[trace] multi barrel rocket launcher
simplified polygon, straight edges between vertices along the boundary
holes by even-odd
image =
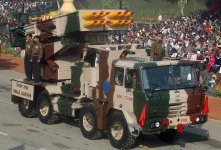
[[[127,11],[122,11],[122,10],[120,11],[111,11],[113,12],[107,11],[97,11],[85,12],[82,14],[82,18],[86,21],[83,22],[83,26],[86,28],[102,26],[106,26],[105,25],[110,27],[121,26],[126,26],[132,23],[134,21],[129,18],[135,13]]]

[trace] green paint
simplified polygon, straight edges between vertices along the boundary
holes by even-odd
[[[165,119],[168,115],[169,101],[170,100],[169,91],[167,90],[145,90],[141,87],[140,89],[135,89],[134,94],[133,92],[134,98],[134,105],[133,103],[134,108],[134,112],[137,118],[138,123],[143,107],[145,104],[145,102],[147,107],[146,122],[143,128],[143,132],[148,132],[156,130],[159,130],[160,128],[155,129],[151,129],[150,126],[151,122],[155,122],[158,121],[161,123],[164,117]],[[142,83],[142,78],[141,71],[142,73],[142,68],[152,67],[156,67],[157,66],[156,63],[137,63],[134,67],[135,69],[140,70],[140,80]]]
[[[71,84],[76,88],[77,88],[79,91],[81,86],[80,79],[82,73],[82,69],[84,64],[83,62],[78,62],[80,63],[76,63],[76,65],[72,67],[71,68],[72,72],[71,73]]]
[[[133,104],[134,110],[134,112],[137,118],[137,121],[139,121],[140,115],[142,111],[143,107],[145,104],[146,102],[147,110],[147,120],[149,117],[148,111],[150,110],[150,102],[146,96],[145,92],[141,90],[136,90],[133,92],[134,98]]]
[[[66,17],[68,17],[67,24],[65,30],[65,34],[72,33],[73,32],[80,31],[80,27],[79,14],[78,13],[80,12],[75,12],[70,14]]]
[[[168,115],[169,101],[170,97],[169,95],[169,91],[153,91],[149,93],[153,96],[150,99],[150,108],[151,106],[150,111],[150,118],[161,117],[167,117]]]
[[[65,84],[61,86],[62,95],[68,97],[73,97],[74,95],[71,90],[71,84]]]
[[[61,113],[63,115],[68,116],[72,116],[72,111],[74,110],[70,107],[72,106],[75,101],[76,103],[76,100],[71,98],[65,97],[61,97],[60,99],[59,97],[58,104],[59,113]]]

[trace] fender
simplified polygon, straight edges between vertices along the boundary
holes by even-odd
[[[58,82],[56,86],[56,84],[54,85],[46,85],[44,86],[45,90],[47,90],[49,94],[50,95],[57,94],[61,94],[62,93],[61,88],[61,84],[60,86]]]
[[[128,128],[131,133],[132,134],[137,137],[138,135],[139,137],[139,131],[140,133],[141,129],[138,123],[137,124],[137,119],[134,113],[133,112],[129,112],[124,110],[121,110],[127,122],[128,126]]]

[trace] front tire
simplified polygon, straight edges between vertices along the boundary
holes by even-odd
[[[48,91],[42,91],[39,96],[38,99],[38,116],[40,121],[45,124],[54,124],[58,122],[60,118],[58,113],[53,112],[53,108],[51,103],[50,98],[47,92]]]
[[[136,137],[131,134],[128,128],[128,126],[123,114],[120,112],[113,112],[110,117],[108,124],[108,135],[111,145],[116,148],[121,149],[128,149],[132,147],[135,143],[136,141]]]
[[[168,129],[164,131],[157,135],[159,139],[165,142],[170,143],[174,143],[175,142],[179,139],[180,135],[175,129]]]
[[[83,136],[89,139],[93,140],[98,139],[102,137],[102,132],[98,129],[97,120],[96,110],[93,105],[92,103],[85,103],[80,112],[79,119],[79,123],[80,129],[82,133]]]
[[[31,100],[21,99],[18,104],[19,111],[23,117],[28,118],[32,118],[37,117],[37,113],[35,107],[34,102],[30,101]]]

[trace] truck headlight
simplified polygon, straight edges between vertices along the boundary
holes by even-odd
[[[196,122],[198,123],[200,121],[200,117],[196,117]]]
[[[160,122],[155,122],[155,127],[158,128],[160,127]]]

